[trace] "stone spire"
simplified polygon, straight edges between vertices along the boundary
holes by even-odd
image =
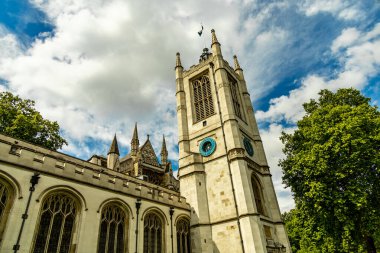
[[[211,30],[212,36],[212,42],[211,46],[212,50],[214,56],[222,56],[220,43],[219,43],[215,33],[215,30],[213,29]]]
[[[236,55],[233,56],[234,60],[234,63],[235,71],[242,70],[239,63]]]
[[[109,151],[107,155],[107,168],[113,170],[118,170],[119,168],[119,155],[120,155],[117,141],[116,134],[115,134],[114,138],[110,147]]]
[[[131,142],[131,155],[135,156],[135,154],[136,156],[138,151],[139,145],[138,133],[137,128],[137,123],[135,123],[134,131],[133,134]]]
[[[166,143],[164,135],[163,134],[163,139],[161,151],[161,163],[162,165],[166,165],[167,164],[168,156],[168,152],[166,147]]]
[[[116,135],[115,133],[114,138],[110,147],[108,154],[112,154],[111,153],[115,154],[120,155],[117,141]]]
[[[215,30],[213,29],[211,30],[212,36],[212,46],[215,42],[216,43],[220,45],[220,43],[219,43],[215,33]]]
[[[179,82],[179,79],[182,79],[183,73],[183,68],[181,64],[180,54],[178,51],[176,54],[176,64],[175,68],[176,78],[176,86],[177,91],[184,89],[181,86],[181,82]]]
[[[176,69],[178,67],[182,67],[181,63],[180,54],[178,51],[176,54],[176,67],[175,65]]]
[[[240,76],[242,82],[243,81],[244,83],[241,84],[243,95],[246,92],[248,92],[247,89],[244,76],[242,68],[241,68],[236,55],[233,56],[234,60],[234,63],[235,73]]]

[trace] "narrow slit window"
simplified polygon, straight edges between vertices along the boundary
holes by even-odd
[[[214,108],[211,90],[210,81],[208,77],[209,76],[204,75],[199,78],[193,81],[192,80],[193,92],[193,102],[195,110],[195,118],[197,122],[204,119],[209,117],[214,114]]]

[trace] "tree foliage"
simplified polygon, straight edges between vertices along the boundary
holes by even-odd
[[[281,140],[285,144],[284,151],[286,158],[279,163],[283,170],[283,181],[293,192],[296,204],[296,209],[288,219],[288,226],[301,227],[302,232],[292,229],[290,235],[298,243],[294,246],[299,248],[299,252],[376,252],[375,247],[379,248],[380,208],[380,113],[375,106],[369,105],[370,99],[363,96],[356,89],[340,89],[336,93],[326,90],[322,90],[318,101],[312,100],[304,105],[306,115],[297,123],[298,129],[292,134],[282,133]]]
[[[27,141],[37,145],[41,145],[50,149],[56,150],[60,148],[65,144],[67,145],[66,140],[60,136],[58,123],[54,121],[54,122],[44,119],[38,111],[34,109],[35,102],[27,99],[22,99],[18,96],[14,96],[11,92],[2,92],[0,95],[0,132],[7,135]]]

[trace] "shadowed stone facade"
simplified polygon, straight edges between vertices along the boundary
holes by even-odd
[[[56,195],[63,199],[72,199],[75,206],[75,221],[72,227],[72,233],[68,240],[68,251],[62,252],[105,252],[98,249],[100,238],[103,213],[111,207],[119,207],[124,216],[123,223],[122,249],[114,252],[144,252],[144,232],[146,228],[145,217],[155,215],[161,224],[160,241],[161,252],[176,252],[177,246],[176,226],[179,221],[189,221],[190,208],[185,199],[178,192],[120,172],[106,168],[107,160],[101,164],[103,158],[92,156],[92,162],[81,160],[67,155],[30,144],[4,135],[0,135],[0,192],[1,196],[0,207],[0,252],[14,252],[15,245],[19,245],[17,252],[56,252],[49,249],[45,251],[35,251],[38,229],[41,224],[43,210],[47,209],[45,200],[49,200]],[[39,173],[39,181],[30,192],[31,181],[35,173]],[[25,222],[20,239],[16,244],[23,219]],[[53,230],[53,234],[59,234],[59,230]],[[27,209],[29,196],[31,196],[29,206]],[[94,164],[95,159],[100,165]],[[173,240],[170,238],[173,232]]]

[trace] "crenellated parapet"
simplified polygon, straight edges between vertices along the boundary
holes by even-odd
[[[57,177],[64,179],[108,190],[136,198],[139,198],[188,210],[190,209],[189,205],[184,197],[181,197],[178,192],[167,189],[137,178],[80,159],[55,151],[41,147],[0,134],[0,163],[3,163],[40,173]]]

